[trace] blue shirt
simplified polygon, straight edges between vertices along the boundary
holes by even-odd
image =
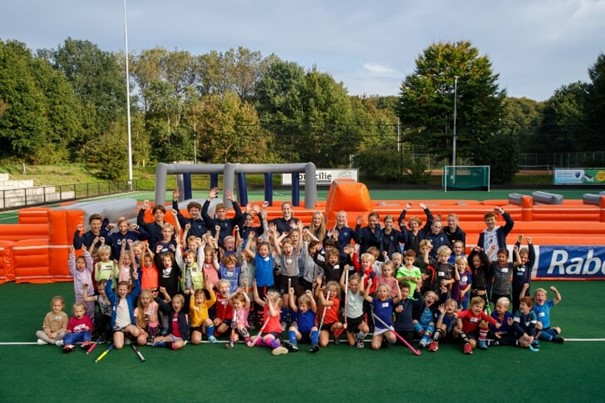
[[[258,287],[270,287],[274,285],[274,277],[273,273],[274,263],[273,255],[269,255],[264,258],[257,253],[255,256],[255,276]]]
[[[554,305],[554,300],[548,300],[542,305],[534,304],[533,310],[536,315],[538,321],[543,324],[543,329],[547,329],[551,326],[550,319],[550,311]]]
[[[393,299],[390,298],[384,301],[377,298],[373,298],[372,302],[375,315],[383,321],[388,327],[392,326],[393,303]],[[375,320],[375,327],[382,329],[385,329],[385,326],[379,320]]]

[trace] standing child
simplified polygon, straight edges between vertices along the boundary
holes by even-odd
[[[478,296],[471,299],[471,305],[470,309],[464,310],[458,313],[457,325],[460,338],[463,344],[463,350],[465,354],[472,354],[474,349],[478,343],[480,349],[485,350],[488,348],[487,343],[488,323],[494,325],[496,329],[500,329],[500,324],[493,318],[484,312],[485,304],[485,300]]]
[[[204,288],[204,274],[202,268],[203,262],[202,257],[204,252],[199,247],[197,251],[189,248],[183,255],[181,242],[179,240],[177,247],[175,258],[176,264],[180,267],[182,267],[182,273],[180,287],[185,293],[189,293],[191,289],[196,290]]]
[[[117,266],[114,260],[110,260],[111,247],[103,244],[99,247],[97,252],[100,260],[96,263],[95,268],[95,281],[97,282],[101,280],[109,280],[117,271]],[[96,244],[96,242],[92,245]]]
[[[74,284],[75,302],[84,302],[86,309],[86,313],[92,320],[94,317],[94,310],[95,312],[94,302],[87,302],[86,297],[94,294],[93,288],[85,290],[83,286],[86,284],[90,284],[92,280],[93,262],[92,256],[85,246],[82,247],[83,255],[76,258],[75,249],[71,245],[68,260],[69,271],[74,280]]]
[[[256,248],[256,252],[252,251],[252,245],[254,242],[254,235],[250,234],[243,252],[244,257],[246,257],[254,261],[255,274],[253,283],[257,293],[262,300],[266,296],[267,290],[274,286],[274,257],[271,252],[271,248],[268,242],[259,242]],[[264,308],[260,305],[255,303],[255,315],[260,324],[262,322],[261,311]]]
[[[538,288],[534,293],[534,303],[533,310],[537,317],[538,322],[537,326],[538,332],[538,337],[540,340],[551,341],[557,343],[564,343],[564,338],[560,336],[561,331],[561,327],[551,327],[550,312],[553,307],[561,301],[561,295],[555,286],[551,286],[550,289],[555,295],[554,299],[547,300],[547,291],[542,288]]]
[[[368,302],[372,304],[372,314],[375,320],[375,326],[371,342],[371,346],[373,350],[379,350],[383,344],[383,339],[386,339],[387,343],[394,344],[396,341],[396,337],[392,327],[393,321],[392,321],[394,305],[401,300],[401,293],[398,287],[398,294],[395,298],[391,298],[391,290],[385,283],[377,285],[375,296],[373,297],[369,295],[367,289],[364,292],[364,297]],[[373,279],[368,279],[368,283],[370,287]]]
[[[181,269],[176,263],[174,254],[170,252],[166,252],[155,256],[155,258],[159,273],[159,278],[158,283],[159,287],[164,287],[170,296],[172,297],[179,292],[179,279],[181,276]]]
[[[116,349],[122,349],[125,341],[125,337],[129,337],[138,338],[140,332],[136,324],[136,318],[134,314],[135,301],[140,293],[140,282],[138,279],[138,273],[134,272],[134,284],[132,289],[128,282],[123,281],[118,283],[115,293],[112,288],[112,277],[107,281],[105,289],[106,294],[112,305],[112,311],[111,326],[113,330],[113,344]]]
[[[316,292],[321,307],[318,316],[320,319],[320,328],[319,343],[321,347],[326,347],[329,342],[330,333],[334,334],[334,340],[335,344],[338,343],[338,335],[342,332],[343,326],[339,319],[340,299],[340,288],[337,282],[333,281],[329,281],[323,289],[321,286],[321,279],[319,276],[316,281],[317,285]]]
[[[512,284],[513,300],[513,312],[518,311],[520,297],[526,296],[529,296],[529,290],[531,279],[531,271],[536,257],[534,248],[531,237],[526,237],[527,245],[526,249],[521,247],[522,236],[519,236],[518,241],[515,246],[520,248],[518,252],[521,265],[517,266],[513,269],[513,280]],[[520,294],[526,284],[528,285],[524,293],[520,296]]]
[[[218,258],[216,252],[216,250],[208,240],[208,239],[212,237],[206,237],[206,240],[203,240],[199,248],[202,252],[200,258],[202,261],[202,269],[205,280],[209,283],[210,288],[215,288],[219,280],[218,271],[220,266],[219,265]]]
[[[125,281],[131,286],[133,282],[133,273],[138,270],[138,266],[136,263],[136,259],[134,254],[134,250],[132,246],[132,239],[122,243],[120,255],[118,265],[119,270],[117,278],[118,278],[118,282]],[[125,248],[128,243],[128,249]]]
[[[410,285],[406,282],[401,283],[401,300],[395,306],[394,312],[395,316],[394,328],[397,334],[412,345],[414,341],[414,329],[415,325],[414,320],[414,315],[418,310],[422,309],[423,301],[417,288],[414,296],[419,299],[413,299],[410,295]],[[405,252],[411,252],[416,253],[411,249]]]
[[[183,295],[177,294],[172,297],[171,305],[156,297],[156,301],[159,305],[160,309],[169,319],[170,326],[169,329],[169,334],[162,336],[158,336],[154,339],[153,346],[156,347],[165,347],[169,346],[172,350],[178,350],[184,347],[190,336],[188,318],[184,308],[185,302]]]
[[[455,266],[455,278],[456,282],[454,284],[452,296],[456,301],[458,305],[458,309],[466,309],[467,307],[469,291],[471,290],[472,282],[472,274],[468,266],[467,259],[463,256],[456,257]]]
[[[484,251],[480,247],[475,247],[471,252],[468,257],[469,262],[472,275],[472,282],[470,295],[471,299],[477,296],[481,297],[487,305],[488,299],[487,295],[489,282],[491,281],[489,274],[490,260]]]
[[[51,311],[46,314],[43,323],[42,330],[36,331],[37,343],[38,345],[51,344],[55,344],[59,346],[63,345],[63,338],[66,331],[67,331],[68,317],[64,310],[64,298],[61,296],[56,296],[52,298],[50,305]]]
[[[147,243],[145,243],[143,253],[141,265],[141,289],[153,290],[158,288],[159,286],[158,282],[159,278],[158,270],[154,263],[154,256],[149,248]]]
[[[234,294],[237,290],[239,286],[240,276],[241,272],[241,268],[235,255],[228,255],[223,257],[221,264],[219,267],[219,278],[228,282],[229,284],[229,295]]]
[[[201,344],[204,332],[207,336],[209,341],[217,342],[214,333],[214,324],[209,315],[209,309],[216,303],[216,296],[209,282],[206,282],[206,289],[191,290],[193,296],[190,300],[189,304],[189,313],[191,324],[191,340],[192,344]]]
[[[514,267],[521,264],[520,260],[513,262],[508,262],[509,253],[506,248],[501,248],[497,254],[497,261],[491,263],[491,268],[490,273],[493,279],[491,293],[491,301],[495,304],[498,299],[505,297],[510,300],[511,298],[511,284]],[[518,259],[518,254],[514,253],[514,257]]]
[[[250,348],[258,344],[268,346],[272,351],[272,355],[280,355],[288,353],[288,349],[282,346],[280,342],[282,331],[280,322],[281,306],[282,299],[280,293],[272,289],[268,290],[264,299],[261,299],[258,293],[258,284],[254,283],[253,285],[254,301],[264,310],[263,315],[265,321],[258,335],[251,338],[247,344]]]
[[[86,314],[86,309],[85,304],[81,302],[76,302],[73,307],[73,316],[69,319],[66,332],[63,340],[64,344],[63,351],[67,353],[75,350],[75,343],[80,342],[82,343],[81,347],[86,350],[87,350],[90,344],[92,336],[93,326],[91,319]]]
[[[289,304],[290,308],[294,314],[295,318],[288,330],[288,342],[283,343],[289,351],[298,352],[298,342],[311,343],[310,353],[316,353],[319,349],[319,333],[316,324],[316,315],[317,307],[312,291],[308,290],[298,298],[298,306],[295,301],[295,290],[292,286],[289,291]]]
[[[534,352],[539,351],[540,347],[536,334],[536,328],[537,320],[535,312],[532,309],[534,302],[533,297],[524,297],[520,299],[520,308],[515,314],[513,320],[513,328],[515,336],[518,341],[518,347],[527,348]]]
[[[390,297],[394,298],[398,295],[400,291],[398,283],[394,276],[395,272],[394,262],[389,260],[384,263],[381,268],[382,275],[375,277],[376,285],[385,284],[390,291]]]
[[[455,282],[454,267],[449,263],[449,259],[452,253],[450,247],[446,245],[443,245],[438,248],[436,256],[437,256],[437,260],[435,268],[436,272],[436,277],[434,285],[435,289],[437,292],[443,287],[447,290],[447,294],[450,298],[453,283]]]
[[[396,276],[397,279],[401,285],[406,284],[408,285],[409,295],[413,296],[415,293],[417,285],[422,282],[422,274],[419,268],[414,265],[416,258],[416,253],[413,249],[405,250],[405,254],[403,258],[404,265],[398,268]]]
[[[364,320],[363,303],[364,305],[364,289],[359,275],[355,273],[348,278],[348,289],[346,285],[346,272],[342,275],[340,284],[342,289],[346,289],[345,302],[345,309],[343,314],[345,317],[346,333],[348,342],[351,346],[355,345],[359,348],[364,348],[364,340],[369,332],[369,328],[367,324]]]
[[[503,248],[506,248],[506,238],[514,226],[514,222],[510,215],[504,211],[501,207],[496,207],[494,210],[489,212],[484,215],[484,221],[487,227],[480,233],[477,245],[485,251],[490,261],[494,261],[497,260],[497,251]],[[502,227],[497,226],[497,215],[501,215],[505,221],[505,225]]]

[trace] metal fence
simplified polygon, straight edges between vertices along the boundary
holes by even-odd
[[[88,183],[84,183],[64,185],[31,187],[19,189],[0,190],[0,210],[3,210],[47,204],[106,195],[129,191],[130,187],[127,181],[106,181],[108,182]],[[133,183],[133,189],[136,189],[136,180]]]

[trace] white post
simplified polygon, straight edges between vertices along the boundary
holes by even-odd
[[[458,76],[455,76],[454,85],[454,98],[453,121],[453,142],[452,161],[452,165],[455,171],[456,163],[456,153],[457,131],[457,94]]]
[[[127,23],[126,0],[123,1],[124,8],[124,33],[125,55],[126,90],[127,100],[126,99],[127,111],[127,126],[128,148],[128,187],[131,192],[133,188],[132,143],[131,126],[130,103],[129,76],[128,44]]]

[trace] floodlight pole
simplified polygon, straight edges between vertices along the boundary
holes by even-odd
[[[453,119],[453,139],[452,162],[452,167],[455,168],[456,166],[456,153],[457,131],[457,96],[458,76],[454,76],[454,96]]]
[[[123,4],[124,8],[124,35],[125,57],[126,90],[127,124],[128,152],[128,186],[130,191],[134,190],[133,189],[133,174],[132,151],[131,117],[130,112],[130,100],[129,77],[128,43],[127,23],[126,0],[124,0]]]

